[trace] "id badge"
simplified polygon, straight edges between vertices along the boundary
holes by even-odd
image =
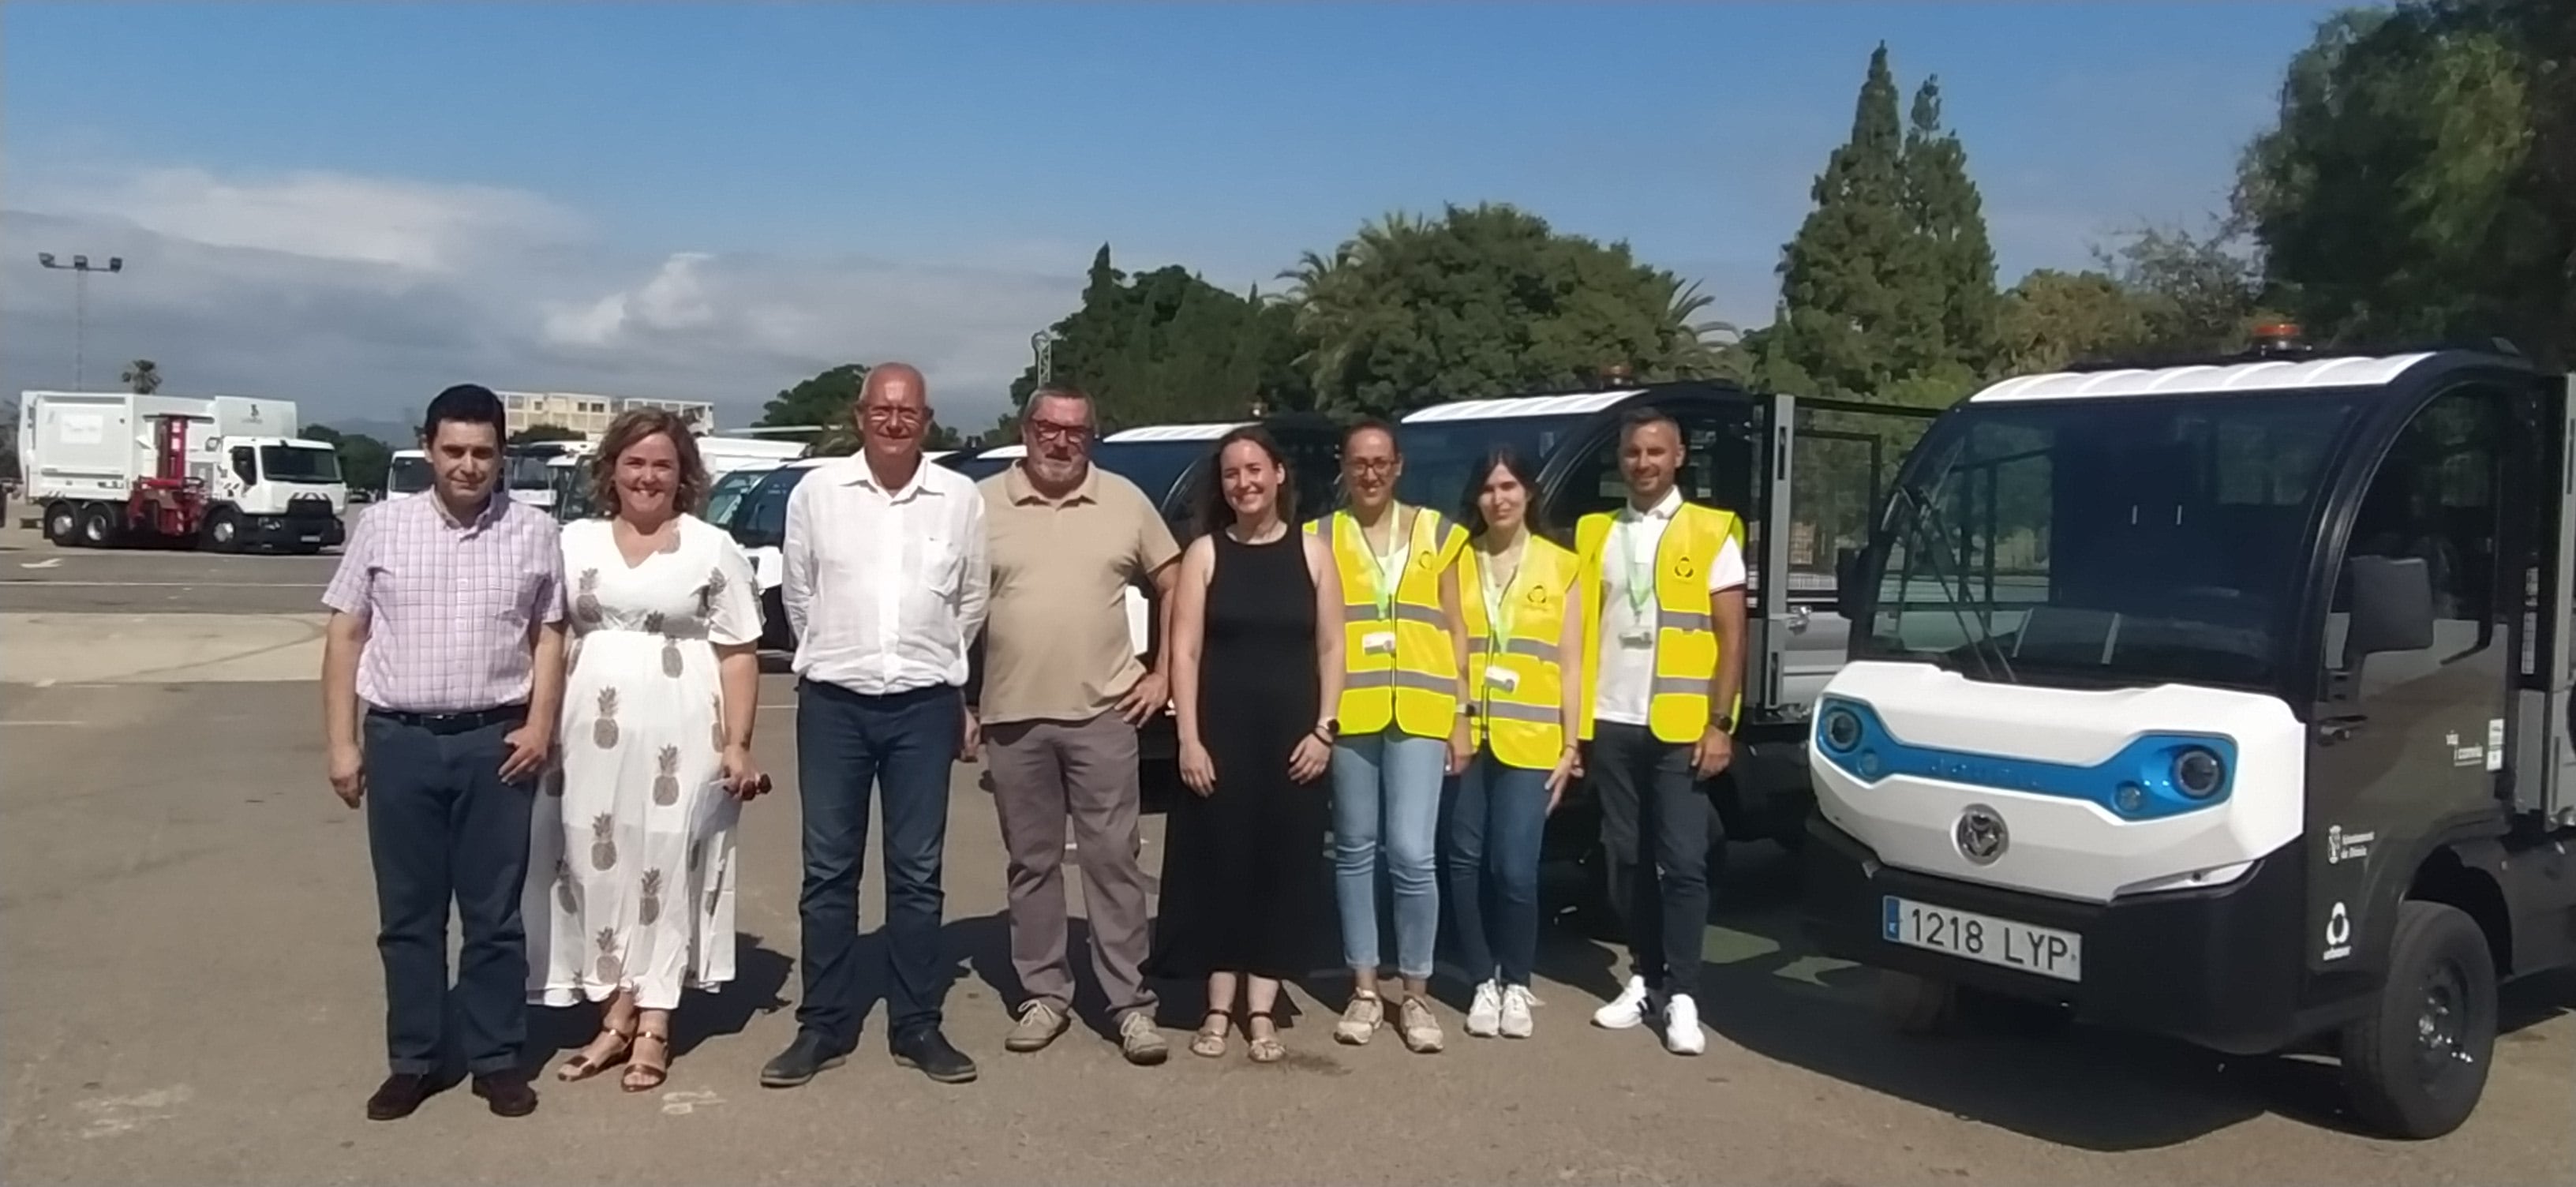
[[[1651,650],[1655,641],[1655,632],[1649,629],[1642,629],[1623,633],[1619,636],[1622,647],[1634,650]]]
[[[1519,678],[1516,672],[1505,668],[1489,667],[1485,673],[1485,684],[1489,690],[1499,693],[1511,693],[1516,691]]]
[[[1391,654],[1396,648],[1396,635],[1392,632],[1373,632],[1364,635],[1361,641],[1363,654]]]

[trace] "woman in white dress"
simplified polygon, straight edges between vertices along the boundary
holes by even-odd
[[[562,533],[572,632],[556,769],[535,815],[525,900],[533,1004],[602,1003],[602,1031],[557,1073],[565,1081],[588,1078],[625,1058],[624,1089],[648,1091],[668,1078],[671,1015],[685,986],[714,991],[735,974],[735,820],[739,805],[767,787],[749,754],[756,707],[760,613],[752,569],[727,534],[687,512],[705,495],[708,479],[685,422],[658,409],[629,412],[612,423],[592,464],[595,506],[608,516],[568,524]]]

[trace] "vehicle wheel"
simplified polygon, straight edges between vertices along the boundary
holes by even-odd
[[[44,521],[44,536],[48,541],[65,546],[78,546],[81,542],[78,535],[79,510],[76,505],[69,503],[56,503],[46,509]]]
[[[1875,1005],[1880,1017],[1900,1033],[1919,1036],[1939,1034],[1950,1029],[1957,1016],[1959,991],[1953,983],[1882,968],[1879,972]]]
[[[116,517],[109,506],[101,504],[88,507],[81,513],[79,531],[80,542],[85,546],[103,548],[113,546],[118,536]]]
[[[207,522],[204,529],[204,537],[207,544],[213,551],[229,553],[237,550],[240,544],[240,524],[238,516],[231,510],[218,510]]]
[[[2437,1138],[2459,1127],[2475,1109],[2485,1085],[2497,1024],[2495,970],[2485,934],[2465,912],[2446,904],[2411,899],[2400,904],[2385,983],[2366,1014],[2348,1025],[2340,1039],[2347,1093],[2361,1119],[2390,1136],[2414,1139]]]

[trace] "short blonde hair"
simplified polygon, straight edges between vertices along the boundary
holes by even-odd
[[[613,517],[620,508],[614,480],[619,457],[641,441],[658,434],[667,436],[673,443],[680,471],[674,495],[674,508],[692,514],[700,512],[710,481],[689,423],[671,410],[648,407],[629,410],[616,417],[604,434],[590,464],[593,508],[602,516]]]

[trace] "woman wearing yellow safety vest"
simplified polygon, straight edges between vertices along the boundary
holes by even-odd
[[[1535,468],[1507,445],[1490,453],[1472,474],[1463,511],[1472,542],[1459,564],[1459,582],[1469,590],[1465,607],[1473,748],[1451,808],[1447,888],[1468,973],[1478,979],[1465,1027],[1471,1036],[1526,1038],[1533,1032],[1531,981],[1538,932],[1537,883],[1544,822],[1581,768],[1577,749],[1585,608],[1575,593],[1579,568],[1574,553],[1538,535],[1532,520]]]
[[[1465,543],[1466,532],[1430,508],[1404,506],[1394,497],[1403,462],[1391,426],[1369,419],[1345,432],[1341,456],[1347,507],[1305,525],[1332,548],[1343,597],[1345,682],[1338,706],[1339,728],[1331,759],[1336,888],[1342,939],[1356,989],[1334,1033],[1343,1044],[1365,1044],[1386,1019],[1379,981],[1377,868],[1383,852],[1392,887],[1398,970],[1404,989],[1398,1031],[1408,1050],[1436,1053],[1445,1040],[1428,998],[1440,912],[1435,847],[1444,777],[1462,768],[1470,747],[1462,675],[1466,658],[1456,559]]]

